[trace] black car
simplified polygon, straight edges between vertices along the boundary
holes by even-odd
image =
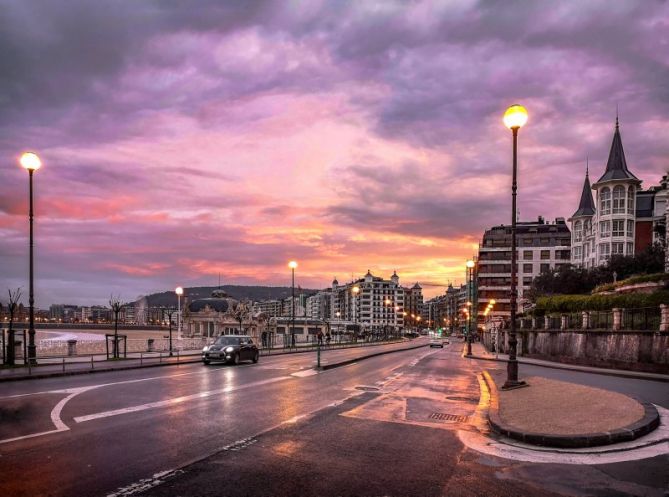
[[[250,360],[257,364],[259,357],[259,352],[258,348],[250,336],[230,335],[222,335],[212,344],[204,347],[202,351],[202,361],[206,365],[213,361],[229,362],[233,364],[237,364],[241,361],[246,360]]]

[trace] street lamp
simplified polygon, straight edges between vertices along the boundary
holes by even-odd
[[[354,311],[354,341],[358,342],[357,341],[358,336],[357,321],[358,302],[357,298],[360,292],[360,287],[356,285],[351,290],[354,296],[354,306],[355,304]]]
[[[525,381],[518,381],[518,364],[516,356],[517,339],[516,334],[517,288],[517,277],[516,230],[516,208],[517,186],[517,150],[518,132],[521,127],[527,122],[528,116],[527,110],[522,106],[516,104],[509,107],[504,114],[503,120],[506,127],[512,130],[513,138],[512,194],[511,255],[511,276],[510,315],[511,320],[509,334],[509,359],[507,365],[507,379],[502,388],[507,389],[514,388],[525,384]]]
[[[339,344],[341,341],[341,319],[340,321],[341,312],[337,310],[335,314],[337,318],[337,338]]]
[[[290,261],[288,265],[291,269],[292,274],[291,295],[291,347],[295,347],[295,302],[294,297],[295,275],[295,270],[298,265],[296,261]]]
[[[472,279],[473,269],[476,263],[472,260],[468,260],[466,263],[468,295],[469,300],[466,305],[471,308],[472,302],[474,300]],[[474,310],[470,311],[468,315],[467,328],[467,350],[466,355],[471,357],[472,353],[471,343],[472,339],[472,317],[474,314]]]
[[[178,300],[178,340],[182,340],[182,322],[181,303],[180,305],[181,300],[181,296],[182,296],[184,292],[183,288],[179,286],[175,290]]]
[[[33,207],[33,173],[40,168],[42,164],[40,159],[35,153],[27,152],[21,155],[20,162],[21,166],[27,170],[29,174],[29,337],[27,350],[28,362],[32,364],[36,364],[35,330],[34,326],[34,301],[33,246],[33,220],[34,216]]]

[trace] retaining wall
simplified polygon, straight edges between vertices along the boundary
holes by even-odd
[[[669,333],[663,332],[562,330],[558,331],[538,330],[523,330],[518,332],[518,356],[590,366],[669,374]],[[482,336],[483,343],[489,352],[493,350],[494,333],[484,332]],[[508,330],[503,330],[499,340],[501,353],[508,353]]]

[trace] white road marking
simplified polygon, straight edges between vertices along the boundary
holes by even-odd
[[[143,479],[138,482],[119,489],[107,496],[108,497],[127,497],[154,487],[162,483],[168,479],[182,473],[182,470],[167,470],[154,474],[151,478]]]
[[[234,387],[227,387],[220,389],[200,392],[198,393],[150,403],[142,404],[125,408],[101,412],[83,416],[75,417],[74,422],[79,423],[119,415],[142,411],[150,409],[166,407],[190,401],[209,397],[213,395],[228,393],[254,387],[260,386],[290,379],[290,376],[283,376],[250,383]]]
[[[300,377],[307,377],[319,374],[319,371],[314,369],[307,369],[305,370],[299,371],[291,374],[291,376]]]

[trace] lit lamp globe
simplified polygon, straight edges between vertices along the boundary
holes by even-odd
[[[475,264],[473,260],[468,260],[466,264],[466,267],[471,269],[472,268],[476,265]]]
[[[528,119],[528,114],[526,109],[522,105],[514,104],[507,109],[504,114],[503,121],[506,127],[510,129],[518,129],[524,125],[525,125]]]
[[[179,296],[183,295],[183,291],[184,292],[182,287],[178,287],[175,289],[175,293]]]
[[[298,263],[295,261],[290,261],[288,265],[291,269],[296,269],[298,267]]]
[[[355,294],[358,294],[360,290],[361,289],[357,286],[354,286],[351,291]]]
[[[34,171],[40,168],[42,164],[40,159],[38,155],[32,152],[25,152],[20,158],[20,163],[22,167],[29,171]]]

